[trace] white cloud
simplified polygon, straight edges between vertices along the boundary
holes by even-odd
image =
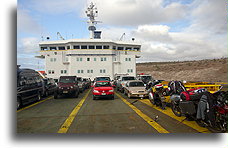
[[[99,19],[103,21],[106,24],[116,25],[135,26],[145,24],[157,23],[166,22],[170,22],[183,18],[186,14],[185,12],[186,6],[178,3],[173,3],[164,7],[163,4],[163,0],[158,0],[154,1],[148,0],[114,0],[110,1],[104,0],[95,0],[96,3],[100,13],[99,14]]]
[[[29,15],[29,11],[24,9],[22,9],[19,7],[17,11],[17,28],[19,32],[30,33],[35,34],[39,34],[41,32],[42,28],[38,23],[33,17]]]
[[[23,52],[26,53],[34,53],[39,51],[39,44],[40,40],[38,38],[32,37],[28,37],[30,38],[22,38],[19,42],[19,48],[18,46],[19,50],[18,48],[19,54],[21,50],[23,54]]]
[[[137,30],[132,32],[133,35],[143,40],[151,41],[155,42],[156,41],[167,41],[171,40],[170,36],[169,35],[169,31],[170,27],[163,25],[141,25],[143,26],[138,26]]]
[[[56,15],[57,14],[62,14],[74,12],[78,12],[81,11],[82,8],[85,2],[86,1],[78,0],[35,0],[31,1],[28,1],[27,7],[28,5],[28,7],[40,12],[48,14],[52,14]]]

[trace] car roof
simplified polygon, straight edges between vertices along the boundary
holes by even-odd
[[[96,83],[99,82],[111,82],[109,81],[96,81]]]
[[[123,77],[136,77],[134,76],[120,76]]]
[[[110,76],[96,76],[95,78],[100,78],[101,77],[101,78],[105,77],[106,78],[110,78]]]
[[[143,84],[143,81],[141,80],[129,80],[128,83],[133,82],[142,82]]]

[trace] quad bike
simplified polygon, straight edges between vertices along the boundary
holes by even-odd
[[[166,106],[167,102],[166,104],[166,99],[165,97],[167,93],[166,92],[166,88],[164,88],[162,84],[159,84],[155,83],[149,90],[149,96],[148,94],[150,102],[154,105],[161,107],[161,109],[163,109],[164,110]]]

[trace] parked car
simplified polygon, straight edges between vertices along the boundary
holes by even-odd
[[[85,89],[86,89],[90,88],[91,84],[91,80],[88,78],[83,78],[83,82],[85,83]]]
[[[101,81],[111,81],[110,77],[108,76],[98,76],[94,78],[94,82]]]
[[[139,80],[141,80],[145,83],[143,84],[148,84],[150,82],[154,80],[152,76],[151,75],[147,75],[143,74],[144,75],[138,75],[137,78]]]
[[[18,66],[17,73],[17,109],[21,108],[24,105],[35,101],[38,100],[38,101],[41,100],[41,97],[43,89],[43,81],[39,73],[36,71],[32,69],[20,69]]]
[[[79,88],[77,78],[76,76],[60,76],[57,88],[54,94],[54,98],[57,99],[59,95],[64,95],[69,94],[67,95],[72,95],[77,98],[79,94]]]
[[[124,88],[124,94],[128,96],[128,98],[137,97],[144,98],[148,96],[148,92],[147,92],[145,84],[144,85],[143,81],[139,80],[132,80],[127,82],[125,87]]]
[[[44,84],[44,94],[43,92],[44,96],[49,96],[50,94],[54,94],[55,90],[56,92],[57,86],[57,85],[53,78],[45,78],[44,80],[43,78]]]
[[[79,88],[80,93],[82,93],[85,89],[85,82],[84,82],[82,77],[77,77],[77,80]]]
[[[113,100],[114,98],[114,89],[110,82],[111,81],[97,81],[96,83],[95,81],[95,85],[94,83],[92,94],[93,92],[93,100],[95,100],[99,98],[109,98]]]
[[[131,80],[135,80],[137,79],[133,76],[121,76],[119,80],[117,81],[116,86],[117,90],[123,93],[124,92],[124,88],[127,82]]]

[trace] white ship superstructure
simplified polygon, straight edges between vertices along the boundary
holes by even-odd
[[[101,31],[96,31],[95,24],[98,22],[94,20],[97,13],[97,11],[92,3],[86,11],[87,16],[90,18],[88,22],[89,26],[90,35],[90,39],[74,39],[51,41],[43,41],[39,44],[41,51],[41,57],[45,59],[45,72],[47,73],[47,77],[50,77],[56,79],[63,75],[74,75],[82,77],[87,77],[92,79],[97,76],[110,76],[112,80],[116,74],[128,74],[132,76],[136,76],[136,58],[138,58],[140,54],[141,49],[141,45],[133,41],[129,42],[107,40],[101,39]]]

